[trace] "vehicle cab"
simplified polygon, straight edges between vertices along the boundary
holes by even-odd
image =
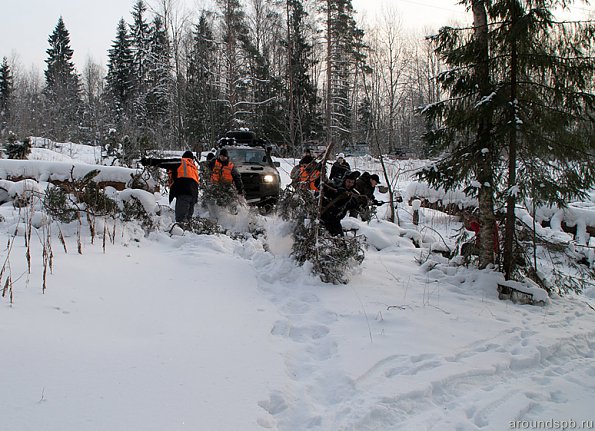
[[[254,132],[246,130],[228,131],[218,142],[218,147],[227,149],[229,157],[240,174],[243,182],[245,198],[248,204],[257,206],[268,212],[278,201],[280,193],[280,178],[277,168],[280,164],[272,160],[271,155],[272,147],[266,141],[256,138]]]

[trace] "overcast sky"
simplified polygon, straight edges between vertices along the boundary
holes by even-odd
[[[130,23],[132,6],[136,0],[10,0],[3,3],[0,19],[0,58],[6,56],[11,61],[15,55],[20,64],[28,70],[32,65],[41,71],[45,69],[46,50],[49,46],[47,41],[49,36],[53,31],[61,15],[70,34],[76,67],[80,73],[89,56],[102,64],[106,63],[108,50],[115,36],[117,24],[121,16]],[[352,0],[355,10],[369,21],[385,13],[386,8],[397,10],[404,28],[420,30],[425,27],[437,28],[454,20],[465,22],[469,19],[463,8],[457,4],[458,0]],[[175,0],[190,10],[198,12],[205,0]],[[147,0],[148,5],[157,5],[159,0]],[[581,4],[583,12],[587,7]]]

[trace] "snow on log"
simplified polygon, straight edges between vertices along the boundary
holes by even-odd
[[[537,207],[536,222],[538,230],[543,227],[551,227],[552,231],[571,233],[578,244],[587,245],[590,238],[595,237],[595,201],[589,202],[570,202],[568,207],[562,209],[547,207]],[[478,207],[477,199],[468,196],[460,189],[449,190],[448,192],[441,188],[435,189],[424,183],[413,182],[407,187],[406,194],[409,205],[413,206],[415,202],[419,201],[419,206],[443,212],[450,215],[459,216],[473,213]],[[532,227],[532,218],[525,210],[517,208],[517,217],[525,222],[527,226]],[[594,193],[591,199],[595,199]]]
[[[82,179],[90,172],[94,170],[99,170],[99,174],[93,179],[99,187],[104,188],[108,185],[120,191],[131,187],[133,178],[141,173],[141,170],[121,167],[78,163],[31,160],[22,160],[0,159],[0,179],[9,180],[15,182],[26,179],[30,179],[40,182],[48,182],[58,185]],[[153,192],[157,190],[157,185],[154,180],[148,179],[142,183],[147,191]]]
[[[549,298],[547,292],[539,287],[536,283],[529,279],[525,279],[523,282],[513,281],[514,280],[498,281],[498,287],[499,299],[504,300],[509,299],[515,303],[537,305],[545,305],[549,303]]]

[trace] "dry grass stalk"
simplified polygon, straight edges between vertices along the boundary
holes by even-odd
[[[86,212],[86,215],[89,226],[91,237],[91,244],[94,244],[95,234],[96,236],[95,222],[95,218],[91,216],[90,212]]]
[[[2,290],[2,297],[6,297],[8,291],[10,299],[10,304],[13,304],[13,286],[10,262],[9,260],[11,252],[15,237],[13,236],[12,241],[10,238],[7,245],[7,253],[6,258],[0,270],[0,284],[1,286],[1,281],[4,274],[7,273],[7,277]]]
[[[77,231],[77,250],[79,254],[82,254],[82,241],[81,237],[82,233],[82,221],[79,213],[78,219],[79,223]]]
[[[52,267],[53,253],[51,247],[51,233],[49,229],[44,229],[43,245],[43,249],[42,258],[43,264],[42,287],[42,293],[45,293],[46,288],[47,284],[47,274],[48,266],[52,271]]]
[[[103,229],[102,247],[104,255],[105,254],[106,250],[106,245],[107,229],[107,220],[105,220],[104,222]]]
[[[58,226],[58,232],[59,230],[58,237],[60,241],[63,246],[65,254],[66,253],[68,253],[66,244],[65,239],[62,232],[60,228]]]

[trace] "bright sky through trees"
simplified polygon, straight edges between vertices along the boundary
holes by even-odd
[[[27,69],[32,65],[41,70],[45,69],[46,50],[48,46],[47,40],[61,15],[70,34],[75,63],[80,72],[88,57],[101,64],[105,64],[108,50],[115,35],[118,22],[122,16],[128,23],[134,0],[111,0],[29,0],[6,2],[0,15],[0,58],[5,56],[11,61],[16,58],[21,65]],[[393,10],[400,18],[403,29],[421,33],[426,30],[435,29],[443,25],[455,22],[466,22],[471,19],[457,0],[352,0],[354,8],[358,11],[359,17],[369,22],[385,17]],[[173,0],[196,14],[206,2],[201,0]],[[593,4],[589,6],[579,2],[572,9],[576,15],[587,16],[589,12],[593,15],[595,8]],[[155,0],[147,0],[147,5],[156,7],[159,2]]]

